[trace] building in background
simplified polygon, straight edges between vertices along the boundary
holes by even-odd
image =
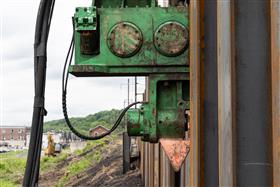
[[[30,127],[22,126],[1,126],[0,129],[0,145],[3,145],[16,148],[21,148],[26,147],[28,146],[27,142],[30,142],[27,140],[28,136],[26,135],[30,134]]]
[[[96,126],[96,127],[89,130],[89,135],[92,136],[97,136],[104,133],[108,131],[108,129],[100,125],[98,126]]]

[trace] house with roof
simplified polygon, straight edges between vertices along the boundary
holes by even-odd
[[[89,135],[92,136],[97,136],[102,134],[108,131],[108,129],[101,125],[100,125],[96,126],[96,127],[89,130]]]

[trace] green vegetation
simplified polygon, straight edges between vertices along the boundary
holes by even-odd
[[[11,187],[20,186],[23,177],[26,161],[27,156],[27,152],[26,150],[24,151],[19,151],[4,153],[0,154],[0,187]],[[41,172],[43,172],[48,169],[51,168],[60,162],[67,158],[68,154],[67,155],[67,151],[63,150],[65,151],[55,157],[49,157],[45,156],[41,158],[41,163],[40,161],[41,167],[40,166]]]
[[[56,187],[61,187],[65,186],[65,183],[72,177],[84,171],[90,167],[94,162],[97,163],[101,161],[102,157],[101,153],[104,149],[107,142],[108,143],[111,138],[111,142],[116,136],[110,136],[112,137],[107,137],[100,140],[87,142],[87,144],[84,149],[77,151],[73,152],[75,156],[79,156],[81,154],[89,152],[89,153],[83,156],[78,160],[74,162],[72,162],[64,168],[65,175],[61,178],[60,179],[56,185]],[[93,149],[94,147],[94,151],[88,152]]]
[[[26,160],[26,156],[27,152],[25,151],[15,151],[17,152],[1,153],[0,156],[0,186],[2,187],[6,187],[19,186],[19,182],[22,178],[24,172]]]
[[[120,113],[120,110],[113,109],[109,111],[103,111],[84,117],[69,118],[71,122],[78,130],[86,135],[88,135],[89,129],[93,128],[99,125],[101,125],[109,129],[110,129],[115,122],[118,117]],[[46,122],[45,121],[44,128],[44,132],[52,131],[59,132],[64,131],[68,132],[70,131],[65,122],[64,119],[59,119],[61,120],[57,120]],[[122,121],[119,128],[118,127],[117,132],[121,132],[121,127],[125,126],[124,125],[123,121]]]
[[[71,154],[69,149],[63,150],[61,153],[54,157],[42,156],[40,164],[40,171],[43,176],[44,173],[53,172],[54,169],[58,167],[58,164],[60,164],[66,161],[65,165],[61,166],[64,168],[59,168],[66,174],[61,177],[56,186],[62,186],[72,177],[84,171],[92,165],[92,164],[100,162],[102,158],[102,152],[108,147],[106,147],[109,142],[113,142],[117,135],[112,135],[102,139],[94,141],[90,141],[86,142],[86,146],[81,150],[77,150]],[[0,187],[16,187],[20,186],[22,181],[26,162],[27,150],[23,151],[19,151],[0,154]],[[65,161],[71,157],[72,159]]]
[[[51,157],[45,156],[41,158],[40,167],[40,171],[43,172],[49,169],[49,168],[53,168],[55,165],[64,160],[69,156],[68,150],[63,150],[61,153],[54,157]]]
[[[3,187],[12,187],[17,186],[17,185],[11,182],[4,179],[0,179],[0,186]]]
[[[65,160],[70,156],[77,156],[86,152],[90,152],[76,161],[68,165],[64,168],[66,175],[61,178],[58,185],[63,184],[67,181],[69,177],[73,176],[89,167],[93,160],[96,162],[98,162],[102,159],[101,152],[106,144],[106,142],[112,141],[116,137],[114,134],[110,136],[96,141],[88,141],[84,149],[75,151],[73,154],[69,154],[69,150],[63,150],[58,156],[54,157],[49,157],[45,156],[41,158],[40,169],[42,173],[50,171],[58,164]],[[19,151],[4,153],[0,153],[0,187],[11,187],[20,186],[22,181],[26,162],[27,152],[26,150],[24,151]],[[113,109],[112,110],[99,112],[95,114],[87,116],[83,118],[71,118],[71,122],[75,124],[76,128],[85,134],[89,135],[88,134],[89,129],[93,128],[99,125],[101,125],[109,129],[115,121],[121,111]],[[64,131],[69,131],[69,128],[65,124],[64,120],[53,120],[55,121],[46,122],[44,125],[44,132],[51,131],[59,132]],[[94,147],[98,147],[95,151],[91,152],[89,151]],[[118,127],[117,132],[119,132],[123,129],[119,128]],[[122,126],[123,122],[119,125]]]

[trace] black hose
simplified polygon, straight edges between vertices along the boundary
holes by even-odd
[[[35,31],[34,48],[34,61],[35,93],[33,113],[31,129],[31,134],[25,173],[23,181],[23,187],[33,187],[38,186],[39,171],[40,165],[40,158],[42,142],[43,125],[44,115],[46,115],[46,111],[44,107],[45,84],[46,76],[47,53],[46,55],[48,35],[50,27],[52,14],[55,2],[55,0],[41,0],[38,11]]]
[[[142,103],[143,102],[136,102],[129,105],[125,108],[122,111],[118,118],[114,124],[111,129],[104,133],[100,135],[96,136],[87,136],[82,134],[77,130],[74,127],[69,119],[67,109],[67,89],[69,74],[69,67],[72,61],[74,49],[74,23],[74,19],[72,19],[73,29],[73,34],[67,54],[63,70],[62,81],[62,105],[65,122],[72,132],[77,136],[82,139],[89,140],[97,140],[102,138],[112,133],[119,125],[121,121],[128,109],[135,105]]]
[[[30,141],[26,166],[23,182],[23,187],[33,187],[38,186],[39,173],[40,165],[40,160],[42,141],[43,127],[44,117],[47,113],[44,106],[45,104],[44,98],[45,92],[46,75],[47,57],[47,44],[50,26],[54,8],[55,0],[41,0],[37,16],[35,32],[34,47],[34,62],[35,92],[32,121]],[[66,59],[66,63],[64,68],[63,79],[63,111],[65,118],[67,124],[74,134],[82,138],[90,140],[94,140],[99,139],[109,134],[115,130],[119,124],[125,113],[129,108],[141,102],[134,103],[130,105],[124,109],[116,122],[113,126],[111,130],[97,137],[88,137],[81,134],[72,126],[69,119],[67,114],[66,99],[68,77],[69,73],[66,70],[69,54],[72,54],[68,66],[69,68],[72,58],[73,54],[74,38],[72,40],[69,51]]]

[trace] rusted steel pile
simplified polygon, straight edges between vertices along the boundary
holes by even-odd
[[[263,1],[259,0],[252,1],[248,0],[199,1],[191,0],[189,8],[190,16],[190,80],[191,92],[190,121],[191,125],[190,132],[190,152],[179,172],[174,172],[160,144],[141,143],[141,173],[146,186],[274,186],[280,186],[280,0]]]

